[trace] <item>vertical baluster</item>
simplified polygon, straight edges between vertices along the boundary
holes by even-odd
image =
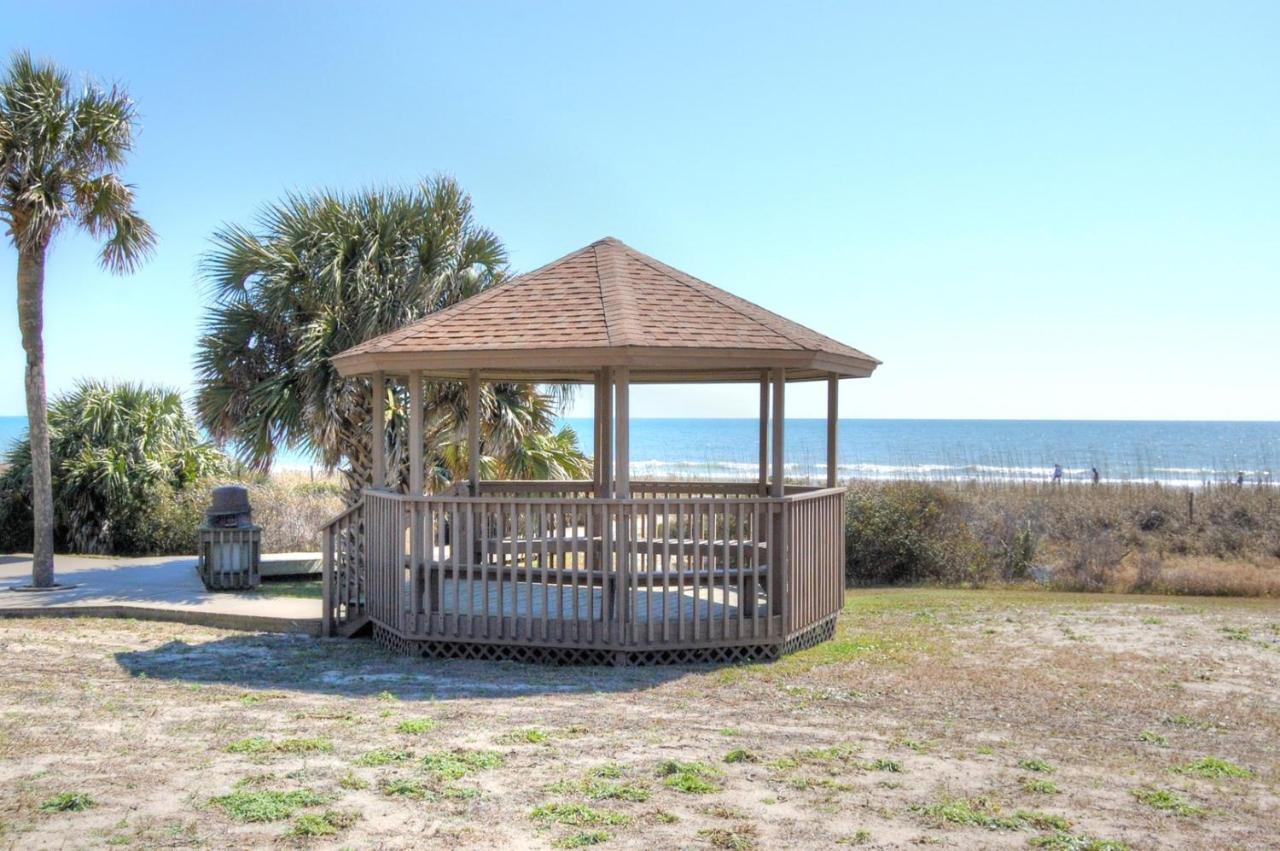
[[[670,525],[671,517],[669,501],[664,499],[662,503],[661,515],[662,521],[662,565],[661,582],[662,592],[662,639],[665,644],[669,641],[668,614],[668,602],[670,595],[670,574],[671,570],[670,555]]]
[[[767,556],[768,572],[764,583],[765,598],[764,602],[765,632],[768,637],[774,637],[772,619],[775,607],[774,590],[780,577],[781,568],[778,549],[775,545],[775,525],[774,518],[776,503],[770,501],[765,504],[765,509],[762,513],[765,527],[765,552]]]
[[[486,639],[492,638],[492,608],[489,597],[490,587],[490,569],[488,556],[490,535],[490,526],[489,503],[485,501],[477,504],[480,522],[480,531],[478,545],[479,568],[481,577],[481,591],[483,626],[483,634]]]
[[[557,640],[562,643],[566,640],[566,622],[564,602],[564,574],[566,569],[564,548],[567,531],[567,505],[561,501],[553,505],[552,520],[555,544],[552,565],[556,572],[556,604]]]
[[[655,640],[654,607],[655,541],[656,530],[655,525],[655,505],[651,497],[646,502],[646,525],[645,536],[647,543],[647,562],[646,566],[648,594],[646,600],[645,611],[648,643],[652,644]]]
[[[730,596],[730,577],[732,573],[730,569],[730,532],[730,500],[727,496],[721,503],[722,523],[722,570],[721,593],[722,597],[721,612],[721,639],[729,638]]]
[[[506,563],[504,525],[504,509],[500,502],[494,504],[495,512],[495,553],[497,588],[497,609],[499,638],[506,638],[508,633],[507,626],[505,585],[506,581]]]
[[[691,525],[691,540],[693,551],[693,570],[692,574],[693,608],[692,622],[693,640],[699,640],[699,632],[701,620],[701,600],[702,542],[703,534],[701,528],[703,521],[702,500],[694,498],[690,501]]]
[[[685,638],[685,597],[684,590],[685,570],[684,566],[685,562],[684,552],[685,548],[684,523],[684,501],[676,501],[676,579],[678,592],[676,600],[677,606],[677,641],[683,642]]]
[[[549,631],[550,627],[549,597],[548,546],[547,537],[548,533],[547,524],[547,505],[545,501],[539,503],[539,566],[542,583],[542,622],[541,637],[544,642],[548,641],[550,637]]]
[[[585,564],[587,572],[585,584],[587,611],[587,619],[590,625],[589,630],[589,640],[593,645],[596,640],[594,593],[595,575],[598,569],[597,563],[594,528],[595,524],[596,502],[588,502],[585,507],[586,517],[586,553]]]
[[[525,513],[521,535],[524,543],[524,566],[526,582],[526,603],[527,609],[525,637],[527,641],[532,642],[534,635],[533,615],[534,607],[533,573],[533,541],[532,532],[533,512],[529,504],[524,504]]]

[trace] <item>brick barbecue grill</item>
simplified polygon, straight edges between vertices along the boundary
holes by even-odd
[[[256,588],[260,583],[260,550],[261,529],[252,523],[252,511],[246,488],[239,486],[224,486],[213,489],[211,506],[205,512],[205,521],[199,531],[199,546],[198,569],[202,580],[208,590],[240,590]]]

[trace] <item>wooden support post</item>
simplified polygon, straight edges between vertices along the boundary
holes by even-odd
[[[616,373],[617,415],[616,442],[616,492],[618,498],[630,498],[629,451],[629,367],[620,367]]]
[[[770,399],[769,386],[769,371],[762,371],[760,378],[759,435],[759,451],[758,492],[761,497],[768,494],[768,473],[769,457],[768,452],[769,408]]]
[[[784,496],[784,439],[785,395],[785,368],[774,368],[772,372],[773,394],[773,413],[772,482],[771,495],[775,497]]]
[[[424,486],[423,391],[422,372],[412,370],[409,374],[409,492],[412,497],[424,494]]]
[[[838,376],[832,372],[828,377],[827,412],[827,432],[826,487],[831,488],[837,486],[838,460],[837,440],[838,436]]]
[[[603,388],[604,392],[602,401],[601,448],[600,453],[602,461],[602,490],[605,498],[611,497],[613,493],[614,472],[613,467],[613,370],[606,367],[603,371]]]
[[[386,422],[385,399],[386,389],[385,374],[379,371],[373,373],[371,378],[372,400],[371,444],[372,458],[372,476],[371,487],[378,489],[386,488],[385,440]]]
[[[602,453],[603,441],[602,431],[604,386],[603,377],[603,371],[597,371],[595,375],[594,388],[593,443],[593,481],[595,485],[595,496],[601,499],[604,495],[603,484],[603,457]]]
[[[473,497],[479,496],[479,486],[481,474],[480,467],[480,389],[479,370],[471,369],[468,375],[468,441],[470,492]]]

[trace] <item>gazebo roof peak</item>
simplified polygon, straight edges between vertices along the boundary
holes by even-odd
[[[608,235],[528,273],[522,274],[400,329],[369,340],[334,357],[334,363],[343,375],[415,369],[449,378],[477,368],[494,378],[587,381],[591,370],[604,366],[629,366],[636,381],[758,380],[759,370],[782,366],[793,379],[816,379],[832,373],[848,377],[868,376],[880,362],[868,355],[654,259]]]

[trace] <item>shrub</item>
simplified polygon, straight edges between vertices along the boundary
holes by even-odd
[[[173,503],[175,495],[204,478],[225,471],[223,455],[203,439],[187,414],[178,391],[135,384],[85,381],[51,402],[48,416],[51,445],[56,546],[67,551],[104,554],[133,554],[159,551],[155,539],[182,539],[187,520],[157,507]],[[0,551],[26,550],[32,541],[30,442],[23,440],[11,445],[3,459],[4,473],[0,475]]]
[[[986,580],[989,564],[985,553],[964,521],[956,495],[947,489],[916,482],[892,482],[868,486],[856,485],[850,489],[846,530],[847,552],[847,578],[853,584],[935,582],[963,583]]]

